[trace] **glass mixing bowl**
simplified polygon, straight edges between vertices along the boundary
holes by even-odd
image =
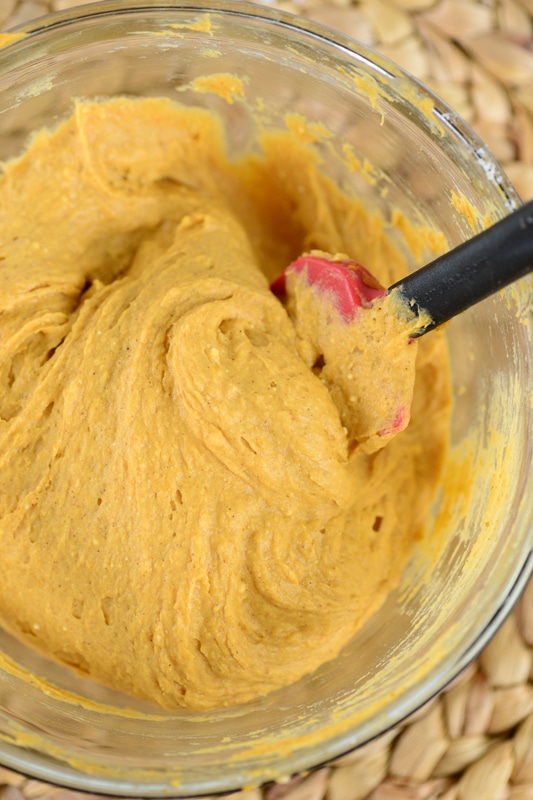
[[[280,779],[317,766],[383,733],[442,689],[485,646],[518,597],[530,573],[532,535],[532,352],[529,284],[524,280],[453,321],[448,328],[454,396],[450,454],[427,537],[418,544],[398,589],[336,659],[294,685],[244,705],[210,713],[164,712],[83,680],[0,634],[0,647],[12,666],[0,672],[0,763],[38,778],[93,792],[144,797],[195,795],[234,790]],[[399,209],[413,225],[429,224],[442,231],[451,247],[463,241],[480,220],[500,218],[518,204],[517,196],[487,149],[449,107],[391,63],[340,34],[273,9],[236,2],[160,2],[135,0],[86,6],[35,21],[0,43],[0,160],[19,154],[30,132],[68,116],[74,97],[162,95],[215,110],[224,121],[231,153],[252,145],[257,131],[252,109],[260,97],[263,122],[283,128],[287,110],[327,126],[335,136],[321,154],[324,172],[388,217]],[[245,80],[246,101],[229,103],[216,94],[188,90],[195,77],[215,73],[235,73]],[[463,486],[457,476],[467,474],[471,477]],[[345,144],[352,156],[348,169]]]

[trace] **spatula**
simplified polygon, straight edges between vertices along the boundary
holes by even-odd
[[[331,296],[340,314],[347,319],[353,318],[356,309],[369,306],[376,298],[395,292],[408,309],[421,320],[417,328],[409,324],[410,336],[421,336],[442,324],[533,270],[533,200],[487,229],[386,289],[380,285],[367,269],[354,261],[334,259],[311,254],[299,258],[288,266],[283,274],[272,283],[271,289],[279,298],[285,295],[286,273],[306,271],[308,283]]]
[[[414,384],[414,361],[409,342],[427,333],[533,270],[533,200],[489,228],[386,289],[360,264],[341,256],[333,256],[316,251],[298,258],[270,285],[273,292],[285,303],[293,274],[311,290],[312,302],[306,305],[316,323],[316,329],[309,333],[309,323],[293,303],[292,312],[297,329],[305,325],[307,337],[323,363],[322,379],[336,399],[342,421],[347,431],[351,450],[358,445],[369,453],[379,449],[394,435],[405,428],[409,421],[412,392],[405,380],[405,373],[410,372]],[[381,312],[396,315],[395,325],[385,327],[378,337],[359,342],[355,338],[366,313],[378,317]],[[403,388],[395,392],[394,370],[402,374]],[[332,333],[334,322],[343,325]],[[353,334],[353,353],[348,352]],[[375,401],[380,400],[379,412]]]

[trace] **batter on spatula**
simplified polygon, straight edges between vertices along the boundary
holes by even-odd
[[[384,447],[391,438],[406,428],[409,422],[414,389],[417,350],[415,341],[409,336],[410,328],[415,328],[409,308],[399,304],[394,294],[389,296],[386,291],[364,267],[341,254],[335,256],[317,251],[300,257],[271,285],[271,290],[283,300],[299,338],[299,353],[327,387],[345,427],[351,452],[356,448],[365,453],[371,453]]]
[[[426,343],[401,345],[409,355],[409,378],[397,374],[394,354],[383,353],[393,393],[412,392],[412,368],[416,370],[410,425],[393,437],[379,427],[364,439],[360,429],[384,401],[382,366],[364,363],[364,353],[353,349],[349,327],[334,326],[325,340],[316,340],[316,311],[302,287],[288,312],[268,286],[299,253],[317,249],[361,259],[385,286],[403,274],[406,264],[388,239],[384,223],[322,176],[313,148],[297,142],[288,131],[263,135],[262,151],[229,161],[219,121],[202,108],[186,109],[162,99],[117,100],[77,104],[72,117],[53,130],[40,132],[20,158],[4,166],[0,184],[0,624],[25,642],[83,675],[167,707],[211,708],[244,701],[290,683],[334,657],[397,583],[433,502],[446,449],[449,411],[446,346],[439,332]],[[366,387],[364,410],[352,404],[351,373]],[[376,441],[387,446],[370,454]]]

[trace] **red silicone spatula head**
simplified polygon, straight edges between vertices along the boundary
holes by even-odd
[[[347,321],[351,321],[356,315],[359,308],[369,308],[376,298],[385,296],[386,291],[370,272],[355,261],[349,260],[336,260],[321,256],[311,254],[302,256],[290,264],[286,269],[271,285],[271,291],[282,300],[286,293],[286,276],[292,272],[306,273],[308,283],[330,298],[340,315]]]

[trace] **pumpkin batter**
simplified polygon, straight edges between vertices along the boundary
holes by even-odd
[[[101,682],[168,707],[210,708],[243,701],[292,682],[334,656],[395,585],[433,500],[446,443],[449,406],[446,349],[439,332],[409,346],[418,359],[410,427],[371,455],[350,441],[350,404],[339,407],[329,355],[322,366],[301,330],[267,286],[302,251],[314,248],[358,258],[387,286],[405,272],[405,262],[389,241],[384,223],[322,178],[315,152],[288,132],[264,134],[263,153],[228,161],[219,121],[206,110],[183,108],[164,99],[120,100],[77,104],[73,116],[52,132],[40,131],[22,157],[4,166],[0,194],[0,624],[46,654]],[[383,399],[362,361],[357,375],[372,407]]]

